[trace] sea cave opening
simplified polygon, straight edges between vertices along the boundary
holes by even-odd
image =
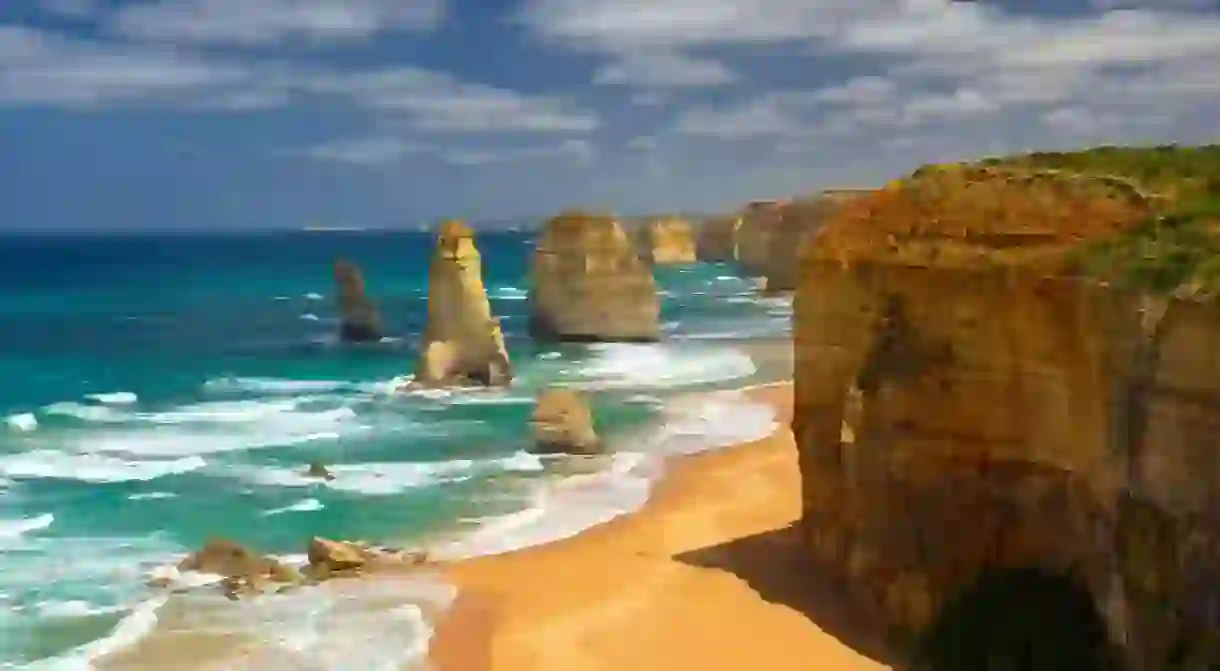
[[[1067,575],[1034,568],[987,570],[944,604],[931,625],[920,637],[916,645],[912,671],[1115,671],[1119,666],[1104,623],[1087,588],[1079,581]]]

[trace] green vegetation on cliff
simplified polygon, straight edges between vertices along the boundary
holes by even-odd
[[[1128,180],[1146,194],[1158,199],[1158,215],[1119,235],[1092,242],[1073,252],[1069,259],[1071,266],[1086,275],[1121,286],[1163,293],[1173,292],[1195,296],[1220,296],[1220,145],[1189,147],[1165,145],[1146,148],[1100,147],[1077,152],[1042,152],[1012,157],[987,159],[981,163],[989,166],[1056,170],[1091,175],[1117,177]]]

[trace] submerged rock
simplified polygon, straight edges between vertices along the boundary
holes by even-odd
[[[601,444],[595,431],[593,415],[584,397],[571,389],[554,388],[543,391],[537,399],[531,422],[536,451],[543,453],[593,454],[600,452]]]
[[[305,476],[311,478],[321,479],[329,481],[334,480],[335,476],[320,462],[311,462],[306,471]]]
[[[333,271],[338,307],[340,314],[340,340],[347,342],[363,342],[378,341],[384,336],[379,313],[373,301],[367,296],[361,271],[355,264],[343,259],[335,260]]]
[[[482,278],[481,257],[475,244],[473,231],[461,221],[447,221],[438,230],[436,249],[430,263],[428,278],[428,315],[420,357],[415,374],[415,383],[429,386],[475,383],[487,386],[508,384],[511,379],[511,368],[500,324],[491,314],[490,305]]]
[[[568,212],[555,217],[546,223],[536,244],[532,266],[532,283],[530,291],[530,332],[538,339],[584,342],[652,342],[660,339],[659,304],[655,282],[650,269],[639,257],[631,240],[614,217],[580,212]]]

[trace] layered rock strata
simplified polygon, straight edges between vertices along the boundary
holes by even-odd
[[[765,281],[764,289],[768,292],[788,292],[796,289],[799,265],[798,260],[804,245],[842,205],[853,199],[868,194],[868,190],[843,190],[826,190],[815,196],[793,199],[783,206],[768,240],[765,258],[758,262],[755,270],[760,271]]]
[[[695,236],[693,228],[688,220],[678,217],[658,217],[644,221],[635,231],[637,246],[641,259],[650,264],[688,264],[697,262]]]
[[[632,241],[613,216],[569,211],[554,217],[545,224],[536,241],[531,270],[530,309],[530,331],[534,337],[547,340],[592,342],[599,341],[646,342],[659,340],[659,303],[655,282],[650,269],[638,256]]]
[[[1220,306],[1115,288],[1072,276],[1064,254],[1084,242],[1113,236],[1155,215],[1149,200],[1126,184],[1060,173],[934,166],[844,206],[805,248],[794,311],[795,404],[792,428],[799,448],[807,552],[885,615],[900,640],[925,642],[972,598],[1019,571],[1036,569],[1086,593],[1126,669],[1208,668],[1220,661],[1220,462],[1215,454],[1220,412]]]
[[[375,304],[367,295],[361,271],[354,263],[340,258],[333,265],[333,277],[336,290],[337,305],[340,316],[340,340],[347,342],[377,342],[384,336],[379,313]]]
[[[428,386],[459,384],[505,385],[511,381],[511,368],[500,324],[492,315],[482,276],[481,256],[475,244],[473,231],[461,221],[447,221],[440,226],[428,273],[427,321],[415,376],[415,383]]]

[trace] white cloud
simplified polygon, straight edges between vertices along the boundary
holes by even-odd
[[[732,83],[735,79],[733,72],[717,60],[695,58],[678,52],[662,50],[651,50],[623,54],[609,64],[602,67],[594,76],[594,82],[600,84],[619,84],[636,85],[644,88],[693,87],[717,86]]]
[[[337,140],[320,144],[306,150],[305,155],[317,160],[364,166],[381,164],[396,161],[409,154],[433,151],[433,148],[427,145],[411,143],[396,137],[372,136]]]
[[[588,166],[596,157],[596,148],[586,140],[567,140],[554,146],[546,146],[491,150],[452,149],[442,153],[441,158],[447,162],[457,165],[479,165],[497,163],[528,161],[543,159],[565,159],[582,166]]]
[[[40,6],[44,11],[59,16],[74,19],[82,19],[94,15],[98,9],[98,0],[41,0]]]
[[[444,0],[161,0],[157,2],[125,5],[109,17],[107,25],[116,34],[139,40],[256,46],[280,44],[288,40],[310,42],[340,42],[366,39],[383,32],[422,31],[434,29],[443,19],[445,9]]]
[[[536,95],[461,80],[442,72],[407,67],[349,71],[278,62],[244,61],[200,56],[163,46],[107,44],[72,40],[29,29],[0,26],[0,105],[18,106],[45,105],[79,108],[130,106],[236,111],[287,106],[297,96],[321,96],[374,112],[407,127],[423,131],[462,133],[479,132],[584,133],[599,127],[599,116],[556,96]]]

